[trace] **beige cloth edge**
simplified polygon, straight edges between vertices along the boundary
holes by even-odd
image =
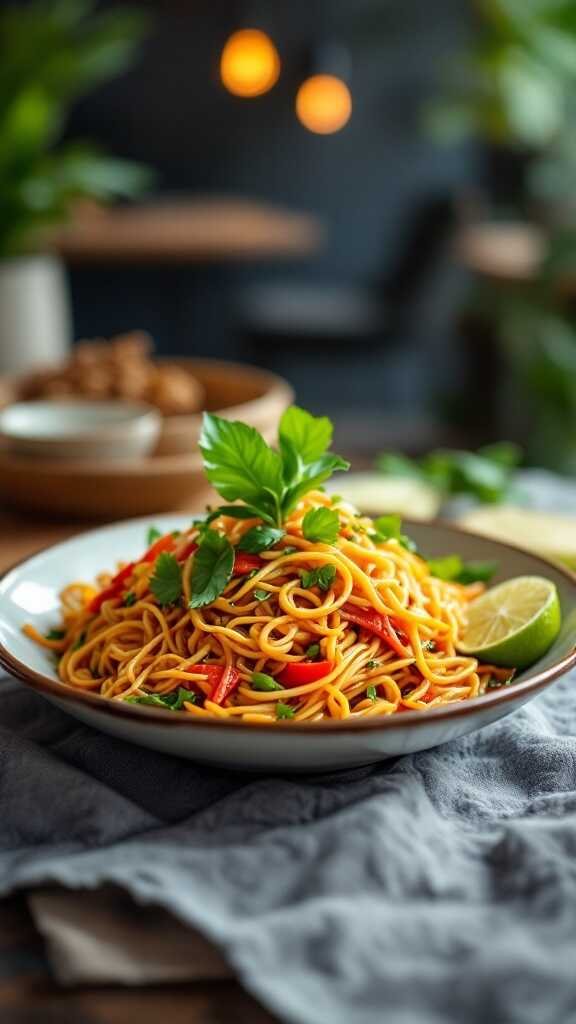
[[[162,908],[138,906],[124,891],[110,888],[86,892],[47,887],[28,894],[28,904],[35,923],[46,943],[48,958],[55,977],[60,984],[67,986],[85,983],[139,985],[231,978],[232,972],[215,947],[196,931],[186,926]]]

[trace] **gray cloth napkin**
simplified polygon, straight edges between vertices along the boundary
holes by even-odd
[[[513,716],[470,737],[435,750],[346,773],[307,778],[257,778],[203,768],[118,741],[81,726],[14,681],[0,681],[0,893],[50,884],[85,890],[112,883],[130,892],[138,903],[162,907],[209,938],[248,989],[283,1020],[303,1024],[412,1024],[559,1023],[576,1018],[576,674],[571,674]]]

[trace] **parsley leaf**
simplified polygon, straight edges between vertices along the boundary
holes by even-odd
[[[232,575],[234,562],[234,550],[227,538],[214,530],[208,529],[204,533],[199,547],[194,557],[191,579],[191,595],[188,607],[197,608],[210,604],[221,595]]]
[[[57,641],[61,640],[65,637],[66,633],[63,629],[51,629],[45,636],[46,640],[53,641]]]
[[[379,516],[374,522],[374,525],[379,543],[390,539],[400,539],[402,522],[400,516],[396,514]]]
[[[336,566],[329,564],[317,569],[306,571],[302,571],[301,576],[302,585],[305,589],[309,589],[317,585],[322,591],[328,591],[333,583],[336,576]]]
[[[281,457],[266,444],[257,430],[241,422],[230,421],[205,412],[200,440],[200,447],[203,457],[206,476],[218,493],[227,501],[241,500],[259,510],[260,517],[278,522],[280,515],[280,504],[284,488]]]
[[[123,604],[126,607],[131,607],[136,603],[137,599],[136,594],[132,591],[125,593]]]
[[[147,537],[147,542],[148,546],[150,546],[163,535],[155,526],[151,526],[148,530]]]
[[[272,677],[265,673],[256,672],[252,674],[251,681],[252,688],[257,691],[268,692],[281,690],[284,688],[279,684]]]
[[[457,555],[451,555],[443,558],[428,561],[428,565],[431,575],[446,581],[458,582],[464,585],[476,582],[489,582],[497,571],[499,564],[495,561],[475,561],[465,562]]]
[[[367,698],[373,701],[377,700],[377,690],[375,685],[368,685],[366,692]]]
[[[280,702],[276,703],[276,718],[280,720],[293,718],[295,713],[294,708],[287,704]]]
[[[340,525],[338,513],[332,509],[321,507],[320,508],[310,509],[304,517],[302,525],[302,530],[304,538],[311,542],[320,542],[328,544],[334,544],[338,536]]]
[[[253,591],[253,597],[259,602],[266,600],[271,597],[270,592],[258,588]]]
[[[163,552],[158,557],[155,564],[155,570],[150,582],[150,589],[161,606],[173,604],[178,601],[182,593],[182,570],[174,555],[168,552]]]
[[[238,545],[238,549],[245,552],[257,554],[270,548],[276,544],[283,538],[285,534],[283,530],[264,525],[262,526],[255,526],[249,530],[241,539]]]
[[[320,645],[317,643],[315,643],[310,645],[307,649],[305,653],[307,659],[312,660],[318,657],[320,653]]]
[[[125,702],[159,707],[165,710],[178,711],[182,710],[184,703],[196,703],[197,698],[196,694],[185,688],[181,687],[176,691],[172,691],[166,694],[145,694],[133,696],[125,698]]]

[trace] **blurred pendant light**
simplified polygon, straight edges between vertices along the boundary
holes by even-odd
[[[313,60],[313,72],[302,82],[296,97],[296,113],[301,124],[310,131],[317,134],[333,134],[341,130],[349,121],[352,113],[352,98],[348,83],[351,72],[351,62],[348,49],[335,43],[316,48]]]
[[[265,94],[276,84],[280,75],[281,65],[279,54],[271,38],[263,31],[251,27],[235,31],[228,39],[222,52],[220,63],[220,73],[222,81],[227,90],[234,95],[245,98],[254,98]]]

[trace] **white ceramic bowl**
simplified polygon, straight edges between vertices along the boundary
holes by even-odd
[[[84,460],[102,458],[138,458],[149,454],[156,446],[161,430],[162,418],[157,411],[144,404],[115,401],[93,401],[59,400],[14,403],[0,412],[0,437],[8,449],[17,455],[46,459]]]
[[[496,559],[499,563],[498,580],[521,575],[545,575],[558,586],[563,613],[563,626],[560,636],[546,656],[510,686],[469,701],[423,712],[415,711],[380,719],[302,724],[288,722],[261,726],[235,722],[200,720],[189,715],[114,701],[76,690],[59,682],[49,655],[21,633],[24,622],[31,622],[43,633],[58,623],[59,590],[72,579],[92,580],[103,568],[114,568],[117,561],[134,559],[143,552],[150,520],[139,519],[110,526],[81,535],[38,554],[10,571],[0,582],[0,661],[6,669],[53,703],[88,724],[110,734],[140,745],[203,762],[251,770],[321,771],[348,768],[435,746],[479,729],[519,708],[576,663],[576,576],[529,553],[443,524],[405,524],[423,552],[432,557],[458,551],[466,559]],[[190,517],[156,517],[153,523],[165,532],[188,525]]]

